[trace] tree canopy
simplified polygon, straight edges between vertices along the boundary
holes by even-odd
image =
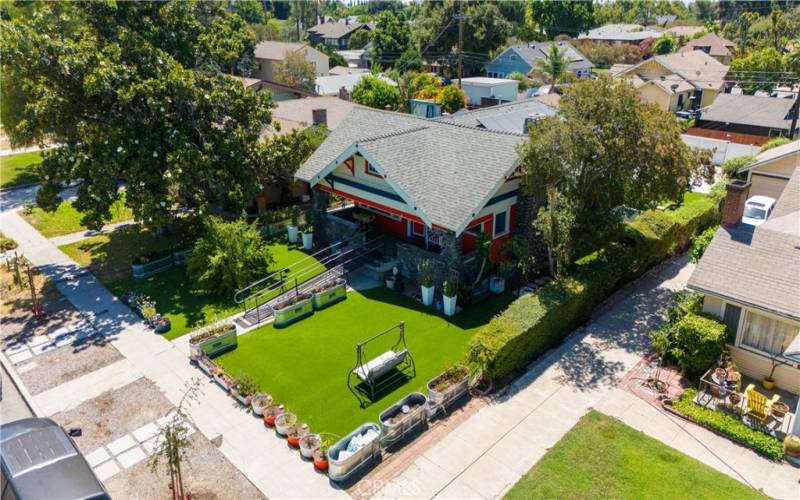
[[[372,43],[372,54],[373,60],[384,66],[389,65],[394,65],[394,63],[406,49],[410,45],[411,34],[405,22],[394,15],[389,11],[383,11],[377,17],[377,24],[374,30],[371,31],[370,40]]]
[[[363,28],[358,30],[349,37],[348,44],[348,48],[352,50],[356,50],[361,49],[369,43],[371,34],[370,30],[364,29]]]
[[[299,52],[287,52],[283,62],[279,66],[275,75],[277,81],[290,87],[311,91],[315,89],[316,73],[314,65],[306,59],[304,55]]]
[[[95,229],[110,217],[110,205],[121,197],[121,184],[125,184],[125,199],[136,219],[155,227],[169,221],[178,205],[201,207],[217,201],[236,208],[247,205],[259,188],[250,165],[262,127],[270,121],[269,93],[256,94],[223,72],[240,74],[252,65],[253,36],[243,19],[217,2],[170,1],[166,2],[44,2],[32,4],[32,15],[2,21],[0,44],[3,126],[13,146],[52,142],[62,146],[47,153],[39,168],[43,186],[36,197],[43,209],[54,210],[61,201],[57,193],[63,183],[82,178],[74,206],[86,215],[82,223]]]
[[[556,35],[565,34],[577,38],[578,34],[586,31],[594,25],[594,3],[581,0],[550,1],[544,0],[532,0],[529,4],[528,16],[539,32],[546,35],[548,39],[553,39]]]
[[[441,89],[436,97],[436,102],[441,105],[444,112],[453,113],[466,106],[466,98],[464,93],[461,89],[454,85],[447,85]]]
[[[560,116],[540,119],[531,130],[530,139],[519,149],[523,174],[523,190],[537,206],[542,207],[534,225],[543,235],[555,257],[557,272],[570,262],[574,249],[594,240],[616,223],[615,209],[622,206],[640,209],[649,208],[666,201],[678,201],[694,176],[711,173],[707,156],[694,151],[681,140],[679,127],[672,115],[653,106],[642,104],[636,90],[627,82],[604,77],[574,84],[567,88],[560,101]]]
[[[772,47],[759,50],[750,50],[746,55],[736,58],[731,62],[730,69],[732,74],[747,94],[752,94],[758,90],[771,91],[780,83],[784,76],[784,62],[781,53]]]
[[[401,104],[401,95],[399,90],[394,86],[375,75],[370,74],[363,77],[354,87],[352,91],[352,98],[356,103],[375,108],[384,109],[388,106],[392,109],[397,109]]]

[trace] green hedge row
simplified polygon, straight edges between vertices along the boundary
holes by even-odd
[[[773,460],[780,461],[784,458],[783,443],[776,438],[749,427],[737,417],[726,413],[702,407],[693,402],[697,394],[697,389],[686,389],[678,401],[672,405],[675,410],[703,426],[718,432],[747,447]]]
[[[505,311],[494,318],[471,339],[467,360],[484,368],[486,375],[493,379],[499,379],[522,369],[535,358],[561,341],[574,327],[588,319],[592,309],[616,289],[639,276],[650,267],[676,252],[686,248],[694,234],[715,222],[718,217],[717,203],[706,196],[689,193],[679,207],[663,210],[645,211],[628,225],[618,241],[611,242],[604,248],[576,261],[572,267],[568,278],[552,282],[535,293],[523,296],[513,302]]]

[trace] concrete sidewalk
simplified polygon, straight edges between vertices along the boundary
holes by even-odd
[[[104,225],[100,230],[88,230],[76,232],[50,238],[50,241],[57,247],[77,242],[92,237],[112,232],[119,228],[135,225],[134,220],[126,220],[128,221],[123,221]]]
[[[408,468],[378,491],[376,498],[497,498],[505,493],[592,407],[602,409],[641,430],[641,422],[650,423],[649,432],[680,450],[731,475],[736,475],[722,460],[712,461],[708,452],[702,453],[690,438],[677,436],[681,429],[675,424],[666,425],[656,409],[632,395],[615,388],[626,372],[633,368],[649,348],[649,333],[659,320],[658,311],[671,300],[674,292],[683,288],[694,267],[686,258],[667,264],[622,292],[587,325],[573,334],[562,346],[535,362],[524,375],[515,381],[507,394],[498,398],[452,431],[448,436],[417,458]],[[725,462],[738,460],[736,469],[751,467],[759,473],[748,474],[749,481],[779,495],[791,491],[800,492],[788,473],[796,472],[765,460],[750,452],[744,459],[739,446],[717,448]],[[692,433],[699,435],[706,431],[695,428]]]
[[[221,442],[219,449],[248,479],[269,498],[314,498],[347,497],[343,491],[332,488],[326,476],[318,474],[279,438],[265,428],[262,422],[244,411],[218,387],[210,382],[206,385],[207,377],[189,364],[187,352],[155,334],[88,272],[60,251],[53,243],[42,236],[15,212],[5,212],[0,217],[0,225],[5,235],[14,239],[25,256],[56,284],[60,292],[79,310],[87,314],[98,331],[109,338],[129,364],[128,373],[119,372],[123,365],[116,365],[114,376],[120,380],[135,379],[142,375],[153,381],[173,404],[178,404],[187,386],[196,378],[204,382],[203,392],[188,410],[193,423],[207,438]],[[48,400],[46,394],[39,394],[36,402],[47,408],[60,409],[65,402]],[[59,390],[50,393],[55,400],[64,396]],[[80,390],[80,385],[71,384],[74,390]],[[72,403],[85,398],[75,397]],[[87,386],[86,393],[93,393]]]

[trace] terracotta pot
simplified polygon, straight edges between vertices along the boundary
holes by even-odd
[[[774,417],[779,418],[784,418],[786,414],[790,412],[791,410],[789,406],[782,402],[775,402],[772,406],[771,412]]]
[[[264,417],[264,423],[269,426],[272,427],[274,426],[275,422],[276,415],[265,414]]]
[[[319,451],[314,453],[313,463],[314,461],[314,466],[317,470],[322,471],[327,471],[329,465],[327,455],[323,457]]]
[[[295,448],[299,447],[300,440],[300,436],[297,434],[289,434],[287,437],[287,441],[289,445]]]

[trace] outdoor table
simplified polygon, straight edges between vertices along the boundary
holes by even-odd
[[[706,406],[716,398],[727,402],[728,395],[736,392],[736,384],[726,380],[727,377],[722,380],[718,380],[714,375],[715,368],[711,368],[704,373],[700,380],[700,390],[698,396],[698,403]],[[717,395],[714,394],[716,391]]]

